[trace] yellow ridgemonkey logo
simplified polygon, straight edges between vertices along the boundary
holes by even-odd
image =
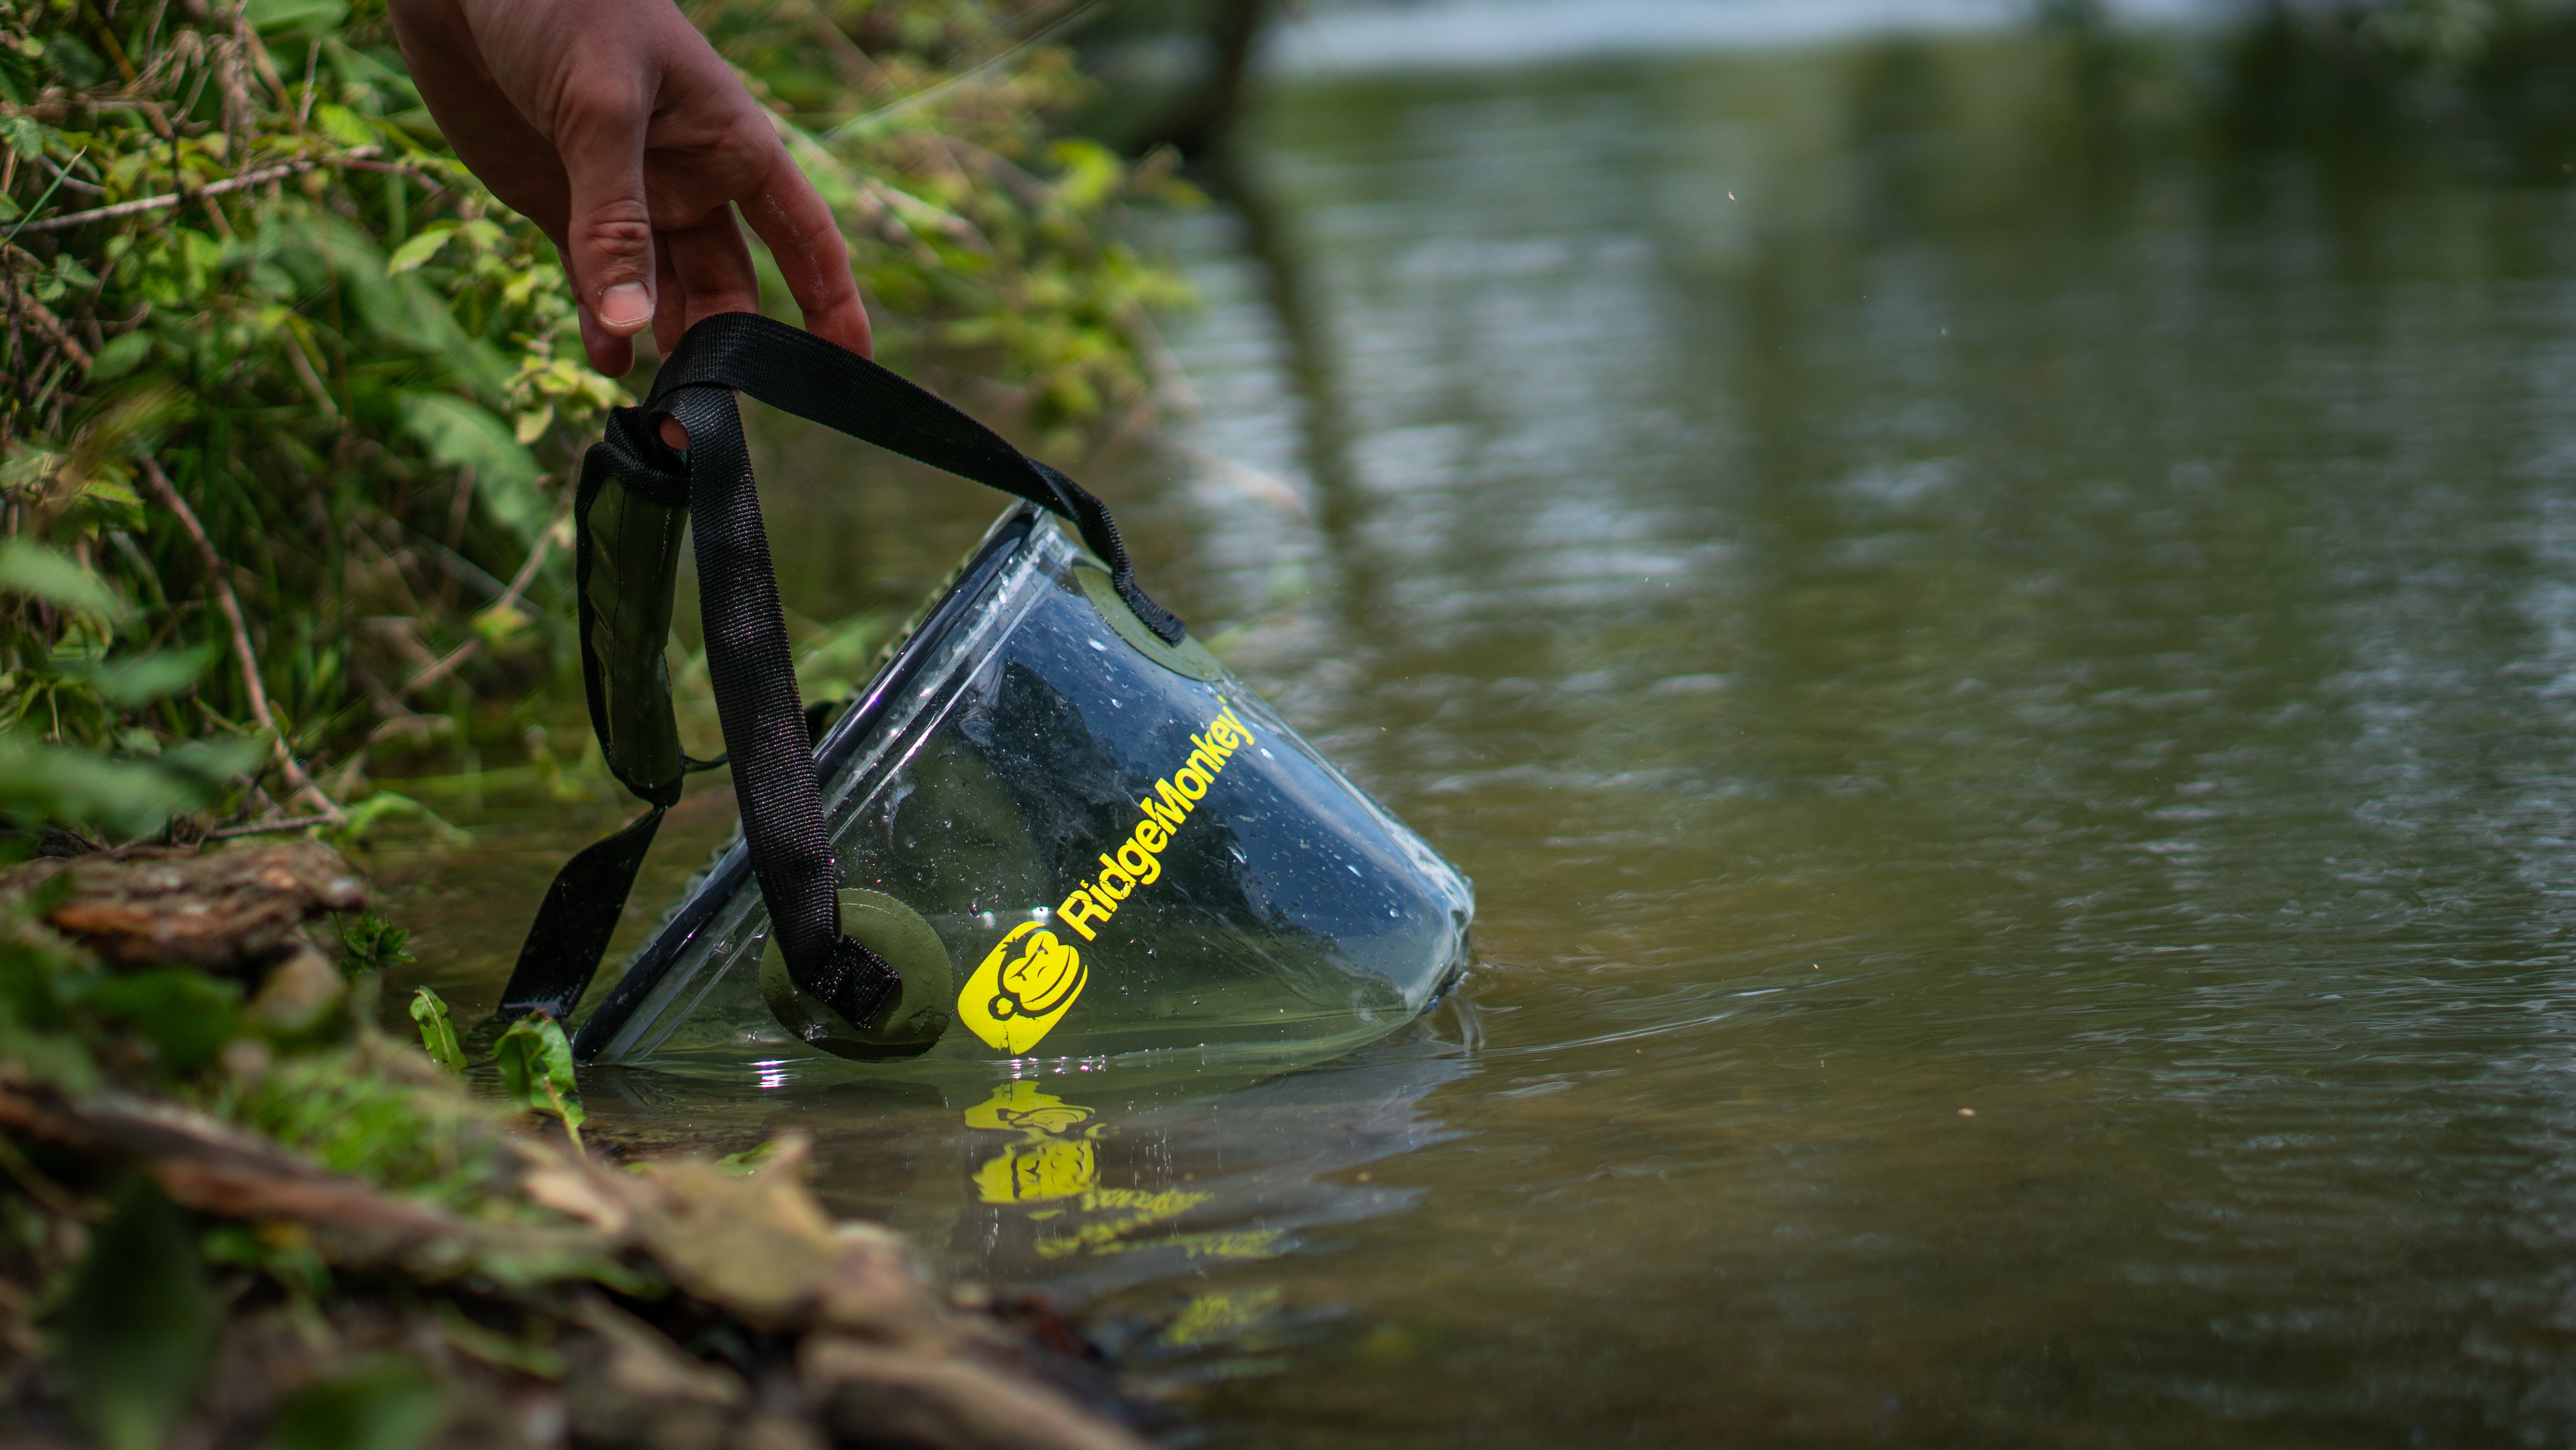
[[[1063,1018],[1083,989],[1088,973],[1076,949],[1034,921],[1015,928],[999,942],[970,976],[958,1000],[958,1018],[989,1046],[1017,1055],[1030,1051]]]
[[[1099,877],[1075,887],[1053,915],[1065,938],[1030,921],[1005,936],[969,978],[958,999],[956,1016],[988,1045],[1017,1056],[1031,1051],[1068,1012],[1087,980],[1088,970],[1068,936],[1091,942],[1132,894],[1159,880],[1164,868],[1159,855],[1173,844],[1196,803],[1207,796],[1231,755],[1255,739],[1221,697],[1221,712],[1189,740],[1193,748],[1180,768],[1155,783],[1155,793],[1138,802],[1142,818],[1114,854],[1099,853]]]
[[[1035,1083],[1024,1080],[1004,1084],[989,1101],[967,1111],[965,1121],[970,1128],[1020,1133],[1023,1138],[979,1166],[973,1175],[980,1200],[990,1204],[1028,1204],[1073,1197],[1094,1190],[1097,1180],[1097,1153],[1089,1133],[1064,1137],[1094,1115],[1092,1109],[1039,1092]]]

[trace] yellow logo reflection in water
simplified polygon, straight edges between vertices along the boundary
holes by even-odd
[[[1035,1081],[1019,1080],[1004,1084],[990,1100],[966,1112],[964,1122],[970,1128],[1001,1131],[1017,1131],[1036,1135],[1059,1134],[1092,1118],[1095,1112],[1090,1107],[1068,1103],[1038,1090]]]
[[[1094,1116],[1093,1110],[1039,1091],[1036,1082],[1021,1080],[1004,1084],[989,1101],[967,1111],[964,1121],[969,1128],[1020,1133],[1023,1138],[977,1168],[974,1178],[981,1201],[991,1204],[1027,1204],[1073,1197],[1091,1191],[1097,1184],[1097,1154],[1089,1131],[1067,1137]]]
[[[1088,1139],[1049,1139],[1014,1145],[981,1166],[974,1174],[979,1196],[983,1203],[1004,1205],[1037,1203],[1074,1197],[1094,1188],[1097,1180],[1096,1146]]]
[[[1034,1048],[1070,1010],[1088,977],[1077,949],[1034,921],[1015,928],[999,942],[970,976],[957,1001],[957,1017],[990,1046],[1017,1056]]]
[[[1280,1231],[1204,1234],[1154,1240],[1136,1238],[1137,1233],[1172,1221],[1210,1198],[1201,1191],[1099,1187],[1096,1142],[1105,1126],[1092,1121],[1095,1110],[1043,1093],[1033,1081],[1019,1080],[1002,1085],[991,1099],[965,1112],[964,1123],[974,1129],[1019,1134],[1019,1139],[976,1167],[972,1175],[980,1201],[988,1204],[1025,1206],[1032,1220],[1051,1221],[1068,1214],[1078,1216],[1051,1227],[1035,1246],[1040,1257],[1055,1258],[1078,1253],[1119,1253],[1163,1242],[1193,1257],[1256,1257],[1268,1254]]]

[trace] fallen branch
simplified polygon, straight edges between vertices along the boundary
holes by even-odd
[[[467,1218],[323,1168],[262,1138],[194,1109],[111,1091],[73,1099],[43,1085],[0,1079],[0,1126],[83,1154],[131,1162],[147,1171],[172,1201],[192,1210],[229,1218],[292,1222],[312,1230],[330,1262],[355,1266],[399,1265],[433,1280],[486,1268],[608,1261],[615,1249],[594,1232],[577,1225],[498,1223]]]
[[[24,223],[15,229],[15,235],[44,233],[182,206],[191,201],[225,195],[293,177],[321,167],[370,160],[381,154],[381,147],[367,146],[329,157],[301,159],[269,166],[200,187],[190,187],[167,195],[138,199],[84,211]]]
[[[106,188],[78,178],[40,151],[35,158],[41,165],[55,177],[60,184],[91,195],[102,196],[107,194]]]
[[[819,1403],[824,1424],[845,1442],[913,1445],[965,1450],[969,1447],[1010,1446],[1017,1450],[1135,1450],[1134,1435],[1082,1410],[1049,1389],[960,1357],[940,1357],[891,1350],[847,1337],[819,1333],[807,1336],[797,1350],[800,1377]]]
[[[244,616],[225,567],[202,524],[156,462],[147,457],[140,461],[145,475],[162,501],[174,511],[195,543],[230,628],[239,669],[255,722],[270,734],[279,767],[297,798],[306,800],[327,821],[335,824],[344,818],[339,806],[315,785],[296,760],[272,712],[263,685]]]
[[[177,962],[233,977],[249,975],[273,963],[299,943],[298,927],[324,914],[362,910],[368,904],[365,884],[337,852],[315,843],[289,843],[200,855],[148,848],[123,861],[95,856],[37,861],[10,874],[9,889],[29,893],[68,875],[69,883],[54,886],[61,899],[44,911],[46,921],[113,963],[138,968]]]
[[[260,1138],[193,1110],[110,1092],[70,1102],[32,1085],[0,1082],[0,1124],[79,1151],[114,1154],[143,1162],[181,1204],[230,1216],[271,1217],[355,1228],[407,1240],[453,1232],[454,1220],[432,1208],[386,1195],[361,1181],[324,1171]]]
[[[334,817],[317,815],[215,829],[207,832],[203,839],[211,841],[233,839],[268,834],[276,834],[336,824]]]

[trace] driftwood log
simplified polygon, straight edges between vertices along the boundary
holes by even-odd
[[[298,928],[319,915],[363,910],[369,897],[364,879],[338,852],[317,843],[301,842],[250,847],[205,854],[175,849],[126,852],[117,857],[36,861],[9,874],[8,887],[31,894],[67,877],[69,895],[45,914],[49,923],[112,963],[129,966],[181,964],[236,978],[258,975],[304,944]]]

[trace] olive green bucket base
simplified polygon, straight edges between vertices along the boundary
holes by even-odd
[[[763,953],[760,975],[763,996],[781,1024],[809,1045],[841,1057],[867,1062],[914,1057],[932,1048],[951,1024],[952,970],[944,945],[924,918],[888,895],[860,888],[841,888],[838,893],[842,931],[877,954],[900,975],[898,995],[863,1024],[855,1024],[794,985],[774,936]]]

